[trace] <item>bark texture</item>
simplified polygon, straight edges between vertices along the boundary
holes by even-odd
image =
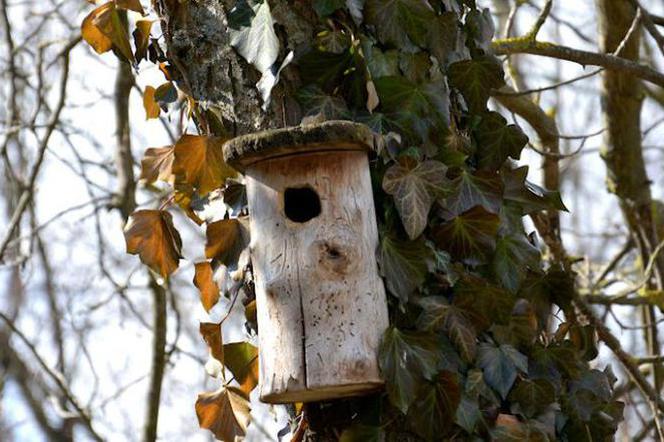
[[[235,0],[206,0],[185,3],[186,7],[177,1],[167,0],[157,0],[157,8],[160,13],[168,50],[168,58],[175,66],[175,76],[179,86],[199,102],[204,102],[221,117],[225,127],[233,136],[270,128],[283,127],[298,124],[301,118],[299,107],[291,94],[300,85],[296,71],[290,66],[283,71],[281,80],[272,92],[272,101],[266,113],[261,108],[262,100],[255,86],[261,75],[243,59],[230,45],[230,32],[227,16],[235,4]],[[280,43],[280,61],[291,49],[297,55],[311,43],[317,19],[309,1],[270,1]]]

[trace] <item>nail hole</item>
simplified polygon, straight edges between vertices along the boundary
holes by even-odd
[[[284,195],[284,205],[286,217],[292,221],[299,223],[304,223],[318,216],[321,212],[321,203],[318,194],[310,187],[301,187],[299,188],[286,188]]]

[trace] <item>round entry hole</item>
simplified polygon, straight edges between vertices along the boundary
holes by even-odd
[[[292,221],[299,223],[304,223],[318,216],[321,212],[321,203],[318,194],[310,187],[300,187],[298,188],[286,188],[284,195],[284,205],[286,217]]]

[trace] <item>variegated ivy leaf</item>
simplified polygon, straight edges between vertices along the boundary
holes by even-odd
[[[443,163],[437,161],[429,160],[420,163],[407,159],[392,166],[386,171],[383,181],[383,188],[388,194],[392,195],[406,232],[411,239],[415,239],[423,232],[427,225],[428,215],[432,205],[438,195],[443,192],[449,180],[445,176],[447,168]]]

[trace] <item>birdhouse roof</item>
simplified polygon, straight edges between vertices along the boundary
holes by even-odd
[[[378,150],[379,140],[377,134],[364,124],[347,121],[326,121],[326,122],[279,129],[269,130],[240,136],[226,142],[223,146],[223,153],[226,163],[237,169],[242,171],[252,164],[272,158],[292,155],[326,151],[361,150],[371,151]]]

